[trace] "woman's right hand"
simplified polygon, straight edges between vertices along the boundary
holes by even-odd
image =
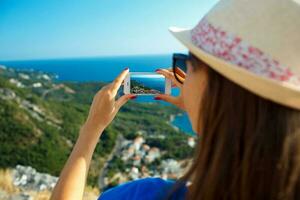
[[[174,86],[179,88],[180,89],[180,93],[178,96],[174,96],[166,94],[159,94],[155,96],[155,100],[162,100],[170,103],[178,107],[183,110],[185,110],[182,93],[182,88],[183,84],[178,81],[175,77],[173,73],[172,69],[157,69],[156,72],[157,73],[162,75],[166,78],[171,80],[172,82],[172,87]],[[181,78],[184,82],[185,77],[185,73],[182,71],[178,71],[180,72],[176,72]]]

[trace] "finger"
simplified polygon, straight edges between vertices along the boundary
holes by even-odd
[[[182,70],[180,68],[176,67],[175,70],[177,75],[178,74],[180,77],[185,78],[186,77],[186,73]]]
[[[176,70],[176,74],[182,78],[184,80],[186,76],[186,73],[182,70],[180,68],[176,67],[175,70]],[[173,73],[173,69],[171,68],[170,68],[167,70]]]
[[[119,110],[127,101],[131,99],[135,99],[136,97],[136,95],[128,94],[121,96],[115,103],[117,109]]]
[[[178,100],[177,97],[171,96],[172,95],[162,94],[158,94],[160,95],[156,95],[155,98],[157,100],[162,100],[170,103],[176,105],[178,104]]]
[[[181,69],[177,68],[176,69],[176,73],[178,78],[183,82],[184,82],[185,78],[185,74]],[[167,68],[169,69],[165,69],[170,72],[171,72],[172,76],[174,76],[173,69],[171,68]]]
[[[115,96],[121,85],[128,73],[129,72],[128,68],[127,68],[123,70],[112,83],[112,88],[111,86],[112,94]]]
[[[157,71],[156,72],[163,75],[167,78],[171,80],[176,86],[181,87],[182,87],[182,85],[174,76],[173,72],[171,72],[165,69],[160,69]]]

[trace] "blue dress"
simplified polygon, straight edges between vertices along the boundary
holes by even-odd
[[[147,200],[152,200],[154,199],[163,200],[168,191],[169,191],[175,182],[174,180],[165,180],[161,178],[155,177],[151,177],[147,178],[143,178],[121,184],[115,187],[109,189],[103,192],[97,200],[142,200],[140,199]],[[183,184],[172,196],[172,200],[185,200],[185,195],[187,191],[187,187]]]

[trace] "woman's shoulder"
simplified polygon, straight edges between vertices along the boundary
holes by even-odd
[[[109,189],[101,194],[98,200],[124,199],[124,200],[128,199],[132,200],[139,199],[158,199],[164,195],[165,195],[168,190],[169,189],[170,189],[175,182],[174,180],[165,180],[161,178],[157,177],[150,177],[146,178],[143,178],[127,182],[119,185],[110,189]]]

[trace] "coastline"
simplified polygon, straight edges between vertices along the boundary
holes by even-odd
[[[168,124],[174,128],[174,130],[178,131],[177,132],[181,129],[179,127],[173,124],[174,121],[176,117],[182,115],[182,113],[178,113],[180,114],[170,114],[169,119],[167,122]]]
[[[122,67],[119,61],[126,63],[126,57],[124,57],[120,60],[109,60],[108,58],[104,60],[100,59],[93,59],[97,61],[96,64],[87,59],[71,60],[66,60],[64,59],[59,62],[54,60],[47,62],[48,61],[39,62],[35,61],[29,62],[31,61],[21,62],[23,61],[8,63],[3,63],[2,67],[7,66],[16,70],[23,71],[35,71],[51,74],[52,81],[58,84],[63,83],[73,82],[77,83],[96,82],[107,82],[113,79],[118,70]],[[134,57],[128,58],[134,65],[129,67],[131,71],[150,71],[154,68],[150,63],[155,62],[161,63],[162,67],[167,62],[168,58],[162,58],[159,56],[158,58],[150,57],[143,59],[143,57]],[[182,117],[182,113],[170,117],[169,123],[176,131],[180,130],[188,134],[192,133],[191,132],[186,124],[188,120],[177,119]],[[106,65],[108,59],[112,66],[115,62],[117,67],[113,67],[108,71],[101,66],[105,63]],[[139,100],[144,103],[148,101],[151,103],[152,99],[148,97],[144,100]],[[90,72],[95,72],[93,74],[97,75],[97,79],[90,76],[92,74]],[[75,66],[74,70],[70,72],[69,67],[74,65]],[[84,63],[89,67],[87,68],[81,68]],[[145,64],[140,62],[145,59]],[[142,64],[142,66],[134,66],[138,64]],[[176,94],[176,88],[172,93]],[[85,74],[87,76],[81,76],[81,74]],[[76,77],[80,74],[80,78]],[[79,63],[75,63],[76,60]],[[101,74],[97,73],[101,71]]]
[[[195,134],[192,129],[186,113],[180,113],[176,114],[172,114],[170,115],[168,123],[177,131],[181,131],[188,135],[193,136],[195,136]]]

